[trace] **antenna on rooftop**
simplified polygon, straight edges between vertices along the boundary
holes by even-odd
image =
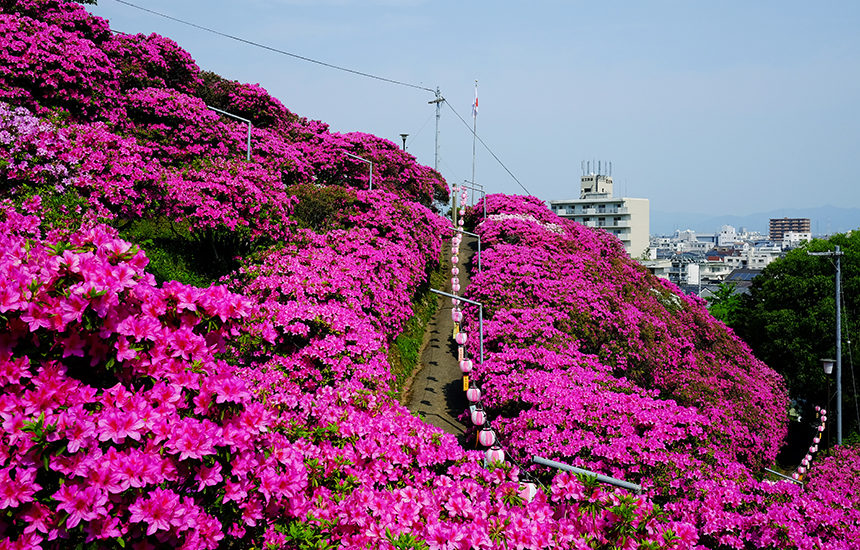
[[[581,171],[583,176],[587,175],[586,174],[585,169],[585,160],[581,161]]]

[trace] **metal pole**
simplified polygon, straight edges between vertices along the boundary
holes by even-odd
[[[836,306],[836,377],[837,419],[837,445],[842,445],[842,387],[841,366],[842,368],[841,337],[841,257],[844,253],[841,250],[840,246],[836,245],[834,251],[830,252],[807,252],[807,255],[814,256],[835,256],[836,260],[836,274],[835,278]]]
[[[437,86],[435,93],[436,99],[428,102],[430,104],[436,104],[436,126],[435,149],[434,170],[439,171],[439,124],[441,116],[441,103],[446,100],[441,95],[440,88]]]
[[[481,265],[481,236],[478,234],[466,231],[457,227],[451,227],[453,231],[476,237],[478,241],[478,268],[479,274],[482,270]]]
[[[479,307],[479,328],[480,350],[480,355],[479,359],[482,364],[483,362],[483,307],[481,303],[459,296],[431,288],[430,291],[434,293],[449,297],[458,299],[468,303]]]
[[[472,190],[482,194],[483,198],[483,210],[484,218],[488,217],[487,216],[486,211],[486,193],[483,189],[483,185],[474,183],[464,179],[462,186],[468,189],[472,189]],[[471,183],[472,185],[480,187],[480,190],[479,188],[466,185],[466,183]]]
[[[843,441],[843,432],[842,428],[843,422],[842,397],[842,364],[841,341],[841,255],[840,246],[835,246],[836,266],[836,356],[837,425],[837,445],[842,445]]]
[[[473,147],[472,170],[472,177],[471,181],[475,182],[475,175],[476,141],[476,130],[477,108],[477,79],[475,82],[475,95],[476,93],[475,101],[473,121]]]
[[[372,190],[373,166],[373,162],[351,153],[344,151],[342,152],[348,156],[369,164],[370,166],[369,186],[369,190]]]
[[[248,127],[247,130],[246,153],[246,160],[250,161],[251,138],[251,134],[252,122],[249,120],[244,118],[220,109],[207,105],[206,107],[214,111],[241,121],[246,123]]]
[[[804,483],[798,480],[796,480],[789,476],[787,476],[781,473],[768,468],[764,468],[764,470],[787,480],[795,483],[800,485],[804,485]]]
[[[635,491],[637,494],[641,494],[642,489],[641,485],[614,478],[552,460],[543,458],[535,455],[532,458],[533,463],[554,468],[565,471],[582,475],[593,477],[598,481],[620,487]]]

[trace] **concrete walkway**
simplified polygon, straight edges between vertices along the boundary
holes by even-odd
[[[452,337],[454,324],[451,318],[452,303],[450,298],[439,295],[437,312],[428,324],[419,364],[404,394],[403,404],[430,424],[456,436],[465,445],[465,431],[467,426],[457,419],[469,406],[462,385],[462,377],[457,358],[457,346]],[[465,236],[460,246],[460,273],[461,295],[470,282],[468,265],[477,250],[477,241],[473,237]],[[445,260],[448,284],[443,290],[451,294],[450,277],[450,255]]]

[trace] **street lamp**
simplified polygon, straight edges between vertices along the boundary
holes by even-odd
[[[835,360],[833,359],[821,359],[822,366],[825,373],[825,374],[829,375],[832,373]]]
[[[841,342],[842,338],[841,331],[841,258],[844,254],[837,244],[834,251],[822,252],[806,252],[810,256],[822,256],[835,257],[835,265],[836,269],[835,278],[836,325],[835,330],[836,360],[835,358],[836,370],[836,385],[837,401],[836,405],[837,427],[837,444],[842,446],[842,383]]]
[[[400,136],[402,140],[403,144],[403,151],[406,151],[406,143],[407,137],[410,135],[407,133],[401,133]]]
[[[825,358],[820,360],[827,379],[827,391],[824,409],[830,409],[830,380],[829,375],[832,374],[835,361],[834,359]],[[830,424],[827,424],[827,441],[828,447],[831,443],[830,434]],[[841,416],[839,418],[841,422]]]

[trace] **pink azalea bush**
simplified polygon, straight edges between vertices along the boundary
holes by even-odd
[[[482,388],[482,403],[502,441],[522,461],[536,454],[643,484],[676,518],[695,525],[706,548],[788,548],[807,547],[850,548],[857,539],[860,510],[849,498],[837,498],[816,479],[816,468],[806,488],[784,481],[774,483],[764,479],[762,467],[771,465],[785,435],[788,403],[783,380],[751,355],[747,346],[705,312],[704,304],[653,277],[627,257],[616,238],[559,218],[534,198],[489,196],[486,219],[477,207],[467,213],[483,242],[482,273],[473,273],[467,296],[484,304],[485,361],[472,372]],[[467,330],[474,332],[474,316],[467,315]],[[814,521],[807,516],[812,508],[818,508]],[[853,465],[842,474],[851,477]],[[472,355],[477,345],[470,340]]]

